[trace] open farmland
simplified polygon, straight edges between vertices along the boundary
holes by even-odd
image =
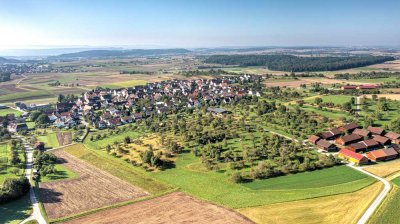
[[[394,186],[391,192],[390,192],[385,200],[374,215],[371,218],[368,222],[370,224],[393,223],[397,223],[400,219],[399,206],[400,208],[400,191],[398,186]]]
[[[14,115],[19,116],[23,114],[21,111],[16,110],[9,108],[7,109],[0,109],[0,116],[4,116],[8,114],[16,114]]]
[[[170,194],[153,199],[136,203],[129,205],[104,211],[96,213],[80,218],[66,222],[70,224],[85,223],[97,224],[104,223],[135,223],[139,224],[156,223],[195,223],[204,224],[213,223],[217,224],[234,223],[254,223],[241,215],[231,210],[203,201],[194,198],[180,192],[175,192]]]
[[[359,218],[367,208],[372,201],[379,193],[382,187],[382,183],[377,183],[358,191],[350,193],[304,200],[274,204],[263,206],[239,209],[239,212],[258,223],[274,223],[281,224],[285,223],[312,224],[317,224],[321,223],[328,224],[334,224],[338,223],[345,224],[351,224],[356,223]]]
[[[365,170],[378,176],[382,177],[386,177],[390,176],[390,175],[400,171],[400,160],[394,160],[392,161],[391,161],[379,164],[372,166],[366,167]]]
[[[72,143],[72,133],[70,132],[57,132],[56,135],[59,145],[62,146],[67,145]]]
[[[81,161],[77,159],[65,152],[60,150],[53,152],[56,156],[64,161],[63,165],[67,168],[78,174],[80,177],[76,179],[52,182],[47,182],[40,184],[40,196],[46,210],[47,214],[50,219],[55,219],[71,215],[93,209],[141,197],[147,196],[148,193],[121,180],[103,171]]]

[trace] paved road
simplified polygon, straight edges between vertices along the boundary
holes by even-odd
[[[357,223],[358,224],[365,224],[377,209],[389,192],[391,188],[391,187],[390,183],[386,180],[382,178],[368,172],[364,170],[360,167],[356,167],[353,165],[349,164],[346,166],[348,166],[359,171],[364,173],[380,181],[384,184],[384,187],[380,194],[376,197],[372,204],[371,204]]]
[[[32,186],[31,185],[30,194],[30,198],[32,205],[33,212],[32,212],[31,216],[22,222],[23,223],[27,222],[31,220],[35,220],[40,224],[46,224],[46,222],[40,211],[39,204]],[[32,174],[33,158],[33,151],[32,147],[29,146],[25,140],[25,139],[20,136],[15,136],[23,141],[23,144],[26,151],[26,155],[27,157],[25,174],[27,178],[31,181],[32,179],[31,172]]]

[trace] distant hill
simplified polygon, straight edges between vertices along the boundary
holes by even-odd
[[[0,64],[3,63],[18,63],[19,61],[20,60],[13,59],[9,59],[1,57],[0,58]]]
[[[149,56],[168,55],[185,54],[191,52],[191,51],[184,49],[176,48],[178,49],[143,49],[121,50],[91,50],[78,52],[74,53],[62,54],[58,56],[51,57],[48,59],[71,59],[94,58],[108,58],[138,56]]]

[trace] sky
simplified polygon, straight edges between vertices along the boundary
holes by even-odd
[[[129,0],[0,0],[0,49],[72,46],[124,46],[148,48],[185,47],[184,48],[250,46],[400,46],[400,0],[231,0]]]

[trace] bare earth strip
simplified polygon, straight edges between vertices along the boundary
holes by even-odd
[[[89,210],[106,206],[125,201],[147,196],[148,193],[139,188],[133,186],[117,178],[62,151],[58,150],[53,153],[63,161],[63,165],[79,175],[79,178],[71,180],[42,183],[40,185],[40,195],[49,218],[54,219],[71,215]]]
[[[121,207],[103,211],[96,213],[67,222],[70,224],[78,224],[87,223],[94,224],[117,223],[153,224],[182,223],[186,223],[209,224],[209,223],[218,224],[239,223],[244,224],[253,222],[233,211],[213,204],[193,198],[181,192],[175,192],[170,194],[149,200]]]

